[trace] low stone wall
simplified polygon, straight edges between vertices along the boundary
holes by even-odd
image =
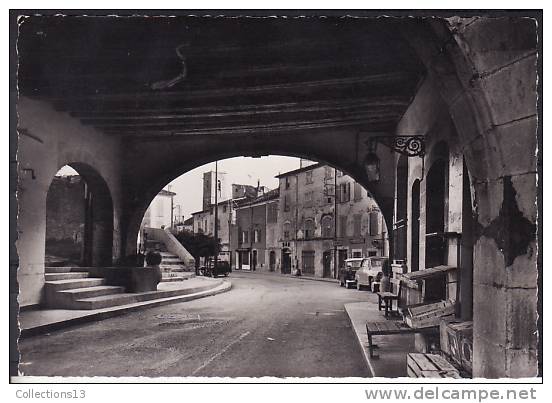
[[[157,286],[161,281],[161,272],[159,266],[155,266],[151,267],[94,267],[86,268],[92,277],[104,277],[107,285],[120,286],[125,287],[125,291],[131,293],[138,292],[157,291]]]

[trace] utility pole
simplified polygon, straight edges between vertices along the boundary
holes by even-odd
[[[298,230],[298,210],[299,206],[298,201],[299,176],[296,172],[295,177],[295,235],[294,239],[295,247],[295,270],[299,270],[298,244],[298,238],[297,240]]]
[[[337,215],[337,171],[335,167],[334,169],[334,279],[336,279],[338,270],[337,269],[338,262],[337,249],[337,222],[338,224]]]
[[[231,222],[232,218],[232,207],[233,201],[231,198],[228,202],[228,249],[229,257],[228,262],[231,268],[232,266],[233,255],[231,239],[232,226]]]
[[[218,159],[215,163],[215,190],[214,225],[214,238],[215,242],[214,253],[214,260],[213,273],[216,273],[216,271],[218,260],[218,190],[219,186],[218,179]]]
[[[253,252],[253,243],[254,237],[253,216],[253,206],[251,201],[250,203],[250,219],[249,234],[250,252],[249,250],[250,256],[250,271],[254,271]]]
[[[385,256],[385,233],[383,229],[384,227],[384,218],[382,213],[381,216],[381,239],[382,245],[381,250],[382,256]]]
[[[174,221],[174,202],[173,198],[174,199],[173,195],[170,195],[171,201],[171,222],[170,226],[171,230],[173,229]],[[171,185],[168,185],[168,191],[171,192]]]

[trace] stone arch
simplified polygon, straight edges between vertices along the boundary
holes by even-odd
[[[334,223],[335,219],[333,215],[327,214],[322,216],[320,225],[321,227],[321,236],[324,238],[332,238],[334,235],[334,227],[335,227]]]
[[[412,186],[411,197],[411,207],[412,211],[410,227],[411,235],[411,253],[410,270],[415,271],[419,270],[419,256],[420,228],[420,179],[415,179]]]
[[[408,188],[408,178],[409,174],[408,167],[408,157],[404,155],[400,155],[397,162],[396,169],[396,188],[395,192],[396,196],[395,220],[393,229],[394,235],[394,259],[405,262],[407,258],[407,231],[408,227],[407,216]]]
[[[435,82],[456,128],[470,178],[476,227],[473,258],[474,270],[473,303],[480,308],[474,311],[474,376],[491,378],[536,376],[539,370],[537,351],[541,347],[537,329],[537,275],[536,240],[537,126],[537,33],[536,20],[528,18],[454,18],[445,19],[427,19],[424,24],[405,24],[404,34],[426,67],[427,77]],[[504,315],[499,318],[484,306],[501,306]],[[512,237],[524,239],[520,248],[515,247]],[[514,226],[522,229],[514,233],[510,230]],[[525,312],[522,321],[518,312]],[[526,158],[518,158],[520,151]]]
[[[314,238],[316,229],[315,219],[312,217],[305,217],[303,221],[304,237],[306,239]]]
[[[136,246],[136,238],[142,218],[147,208],[157,193],[173,180],[185,172],[214,161],[216,159],[220,160],[235,157],[244,156],[243,152],[236,150],[229,151],[227,147],[224,152],[219,152],[213,155],[199,157],[191,163],[177,166],[155,179],[140,196],[136,203],[128,209],[126,236],[126,254],[133,254]],[[332,166],[350,176],[364,187],[376,202],[385,219],[387,228],[391,228],[393,209],[393,196],[387,194],[375,184],[367,180],[365,172],[360,164],[347,165],[331,156],[317,154],[315,148],[312,154],[304,150],[310,150],[302,146],[299,151],[280,150],[276,147],[266,152],[256,151],[262,155],[280,155],[315,160]],[[390,236],[389,243],[391,250],[392,240]]]
[[[426,246],[425,257],[426,267],[432,267],[447,264],[447,239],[444,234],[447,228],[448,196],[448,163],[449,159],[448,154],[448,148],[445,142],[440,142],[433,147],[430,157],[431,164],[427,173],[426,182]]]
[[[79,162],[70,162],[64,165],[71,166],[83,179],[85,184],[84,231],[82,263],[85,266],[109,266],[112,264],[114,233],[114,214],[112,196],[109,188],[103,177],[99,174],[97,170],[87,163]]]

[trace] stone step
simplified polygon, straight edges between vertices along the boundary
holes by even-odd
[[[103,285],[101,286],[96,286],[65,290],[57,291],[58,295],[59,294],[70,296],[74,300],[95,297],[105,295],[119,294],[124,292],[125,288],[121,286],[115,286]]]
[[[145,245],[147,250],[156,250],[160,252],[165,252],[167,251],[166,247],[164,243],[160,241],[151,240],[147,240]]]
[[[105,284],[105,279],[101,278],[83,278],[79,279],[70,279],[64,280],[46,281],[45,284],[46,291],[56,291],[72,289],[83,288],[87,287],[100,286]]]
[[[179,265],[160,265],[161,272],[162,271],[179,272],[183,272],[188,271],[185,266]]]
[[[45,298],[46,306],[57,309],[79,309],[75,301],[87,298],[109,295],[115,295],[125,292],[124,287],[99,285],[99,286],[84,287],[65,290],[56,290],[46,289]]]
[[[208,290],[213,288],[213,283],[207,285],[184,289],[158,291],[154,291],[142,293],[124,293],[112,295],[107,295],[76,300],[74,309],[99,309],[122,305],[124,305],[170,297],[195,293]]]
[[[161,259],[161,261],[166,262],[182,262],[182,258],[181,260],[178,256],[162,256]]]
[[[64,280],[75,279],[87,278],[90,274],[87,272],[58,272],[56,273],[45,273],[45,280],[48,281]]]
[[[184,266],[184,262],[180,261],[162,261],[160,264],[160,266],[170,266],[168,267],[175,266]]]
[[[162,277],[161,283],[162,282],[175,282],[187,280],[188,279],[182,276],[172,276],[170,277]]]
[[[46,266],[45,269],[45,273],[66,273],[71,272],[72,268],[73,267],[63,266]]]
[[[46,259],[45,263],[50,267],[62,267],[67,265],[67,261],[58,259]]]
[[[178,272],[180,273],[165,273],[162,277],[162,282],[166,282],[183,281],[195,277],[195,273],[184,273]]]

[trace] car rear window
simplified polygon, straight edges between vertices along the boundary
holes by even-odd
[[[371,263],[372,267],[382,267],[383,265],[383,260],[372,260]]]

